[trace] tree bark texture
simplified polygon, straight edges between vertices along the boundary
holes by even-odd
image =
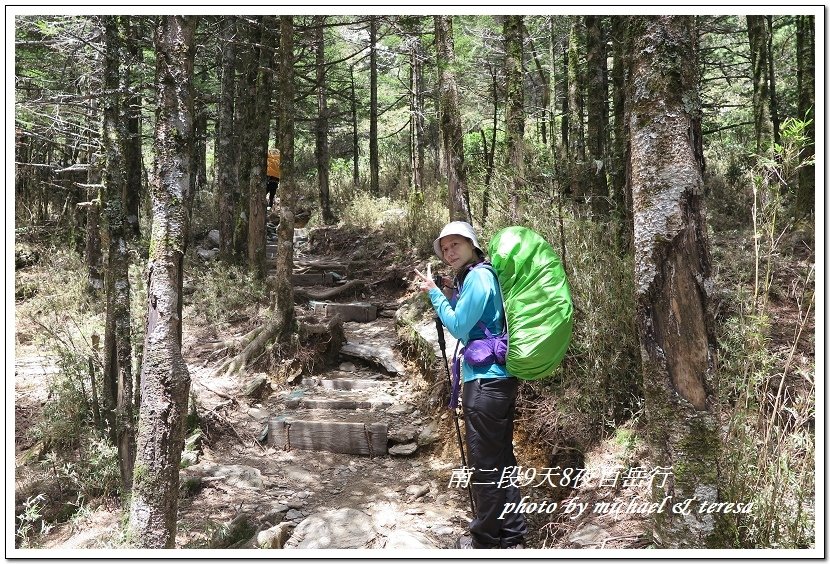
[[[424,134],[425,123],[424,116],[424,99],[423,66],[424,55],[418,25],[413,23],[412,35],[408,39],[409,44],[410,74],[409,78],[410,88],[410,146],[411,190],[413,195],[420,200],[423,196]]]
[[[521,211],[521,202],[525,189],[525,166],[524,125],[525,120],[523,70],[523,17],[518,15],[504,16],[503,32],[505,51],[505,104],[505,116],[507,159],[507,169],[510,175],[510,181],[508,189],[508,210],[512,223],[518,223]]]
[[[765,16],[746,16],[749,41],[753,89],[753,108],[755,135],[755,150],[758,155],[764,150],[764,146],[771,141],[771,131],[772,127],[769,108],[769,90],[768,33]]]
[[[142,100],[139,86],[133,82],[134,68],[143,62],[142,50],[139,43],[142,38],[142,19],[123,16],[126,29],[126,46],[127,62],[122,73],[123,81],[121,89],[126,96],[126,103],[122,111],[126,117],[126,136],[124,140],[124,160],[126,187],[126,215],[128,223],[128,235],[137,240],[140,236],[139,218],[141,197],[143,192],[143,173],[141,127],[141,110]]]
[[[126,132],[119,82],[121,45],[118,16],[103,16],[104,38],[104,65],[103,80],[106,94],[103,98],[102,142],[105,154],[104,180],[101,200],[107,235],[106,310],[104,349],[103,400],[110,438],[117,448],[122,485],[125,492],[131,489],[135,447],[132,401],[132,353],[130,329],[130,305],[129,260],[127,242],[129,226],[126,214],[127,190],[123,145]]]
[[[653,490],[656,496],[671,495],[673,504],[694,498],[689,516],[668,511],[655,515],[655,538],[662,547],[696,548],[716,545],[720,526],[714,514],[697,513],[701,503],[718,501],[719,429],[713,394],[716,362],[716,344],[709,302],[712,281],[703,192],[702,167],[695,137],[700,134],[700,102],[698,97],[696,32],[694,16],[639,16],[630,18],[631,54],[631,79],[629,83],[631,146],[630,180],[633,190],[635,253],[635,284],[637,323],[640,340],[649,438],[660,466],[671,468],[673,475],[662,489]]]
[[[236,78],[236,16],[223,16],[220,41],[221,51],[221,81],[219,101],[219,130],[216,149],[217,169],[218,217],[220,237],[220,257],[229,262],[233,255],[233,245],[236,180],[238,176],[238,153],[234,115]]]
[[[275,23],[274,16],[261,16],[259,35],[259,42],[255,52],[256,68],[253,112],[249,130],[251,143],[245,145],[251,153],[250,169],[248,175],[248,224],[247,257],[249,270],[259,278],[264,280],[266,267],[265,262],[266,213],[265,190],[267,181],[266,174],[269,134],[272,81],[272,75],[274,64],[274,33]]]
[[[451,220],[471,221],[464,152],[458,88],[454,70],[455,58],[452,15],[434,16],[438,74],[439,106],[439,120],[441,132],[443,155],[448,181],[448,207]]]
[[[197,18],[192,16],[164,16],[159,18],[155,31],[157,106],[155,134],[155,162],[151,192],[154,216],[148,268],[148,315],[141,383],[141,403],[129,527],[132,542],[140,548],[173,548],[175,544],[178,502],[179,468],[183,446],[190,378],[181,350],[181,305],[184,254],[189,228],[194,169],[192,159],[194,138],[192,81],[194,54],[194,40]]]
[[[797,65],[798,119],[809,121],[804,133],[809,139],[803,148],[800,157],[803,161],[814,158],[815,153],[815,72],[814,64],[815,58],[815,17],[799,15],[796,19]],[[796,199],[796,211],[799,216],[807,216],[815,210],[815,165],[808,165],[799,169],[797,194]]]
[[[582,42],[582,26],[578,20],[571,25],[567,52],[568,96],[568,157],[570,183],[572,196],[579,201],[585,198],[586,192],[584,173],[585,160],[584,109],[583,84],[584,77],[580,67],[580,54]]]
[[[359,163],[359,131],[358,126],[357,103],[355,88],[354,65],[350,65],[349,69],[350,79],[350,109],[352,120],[352,158],[353,162],[352,175],[352,180],[353,188],[356,189],[360,186]]]
[[[326,16],[314,16],[316,58],[315,62],[316,72],[317,107],[318,111],[316,122],[316,153],[318,180],[318,188],[322,219],[325,225],[332,225],[335,221],[331,211],[330,198],[330,179],[329,175],[330,163],[330,157],[328,136],[329,126],[327,97],[326,90],[327,86],[324,29]]]
[[[377,91],[378,86],[377,73],[377,34],[378,24],[377,16],[370,16],[369,29],[370,55],[370,121],[369,144],[370,191],[370,193],[376,197],[380,195],[379,182],[379,159],[378,136],[378,124]]]
[[[611,37],[613,48],[613,65],[612,69],[614,133],[610,159],[610,172],[612,189],[613,215],[619,248],[631,251],[633,239],[633,226],[630,184],[626,182],[629,157],[629,130],[626,115],[626,103],[625,84],[628,71],[626,54],[630,51],[625,47],[627,18],[623,16],[611,16]]]
[[[587,179],[590,185],[591,208],[594,215],[599,218],[606,218],[609,212],[606,147],[606,139],[608,135],[608,111],[607,107],[608,91],[608,78],[606,44],[607,40],[602,16],[585,16],[587,57],[586,62],[587,129],[588,163]]]
[[[265,163],[268,155],[258,155],[255,147],[256,111],[256,88],[259,60],[259,46],[261,32],[260,17],[255,17],[239,22],[238,30],[242,47],[237,58],[239,69],[235,106],[235,126],[239,140],[237,189],[234,234],[234,251],[244,261],[247,257],[250,199],[255,196],[249,192],[252,161]]]
[[[294,315],[294,299],[291,281],[293,265],[294,209],[296,197],[296,182],[293,171],[294,167],[294,67],[293,40],[293,18],[289,16],[280,16],[280,90],[281,166],[282,177],[279,187],[280,202],[279,207],[280,221],[277,232],[277,250],[275,284],[275,292],[276,314],[282,319],[281,330],[286,331],[293,325]]]

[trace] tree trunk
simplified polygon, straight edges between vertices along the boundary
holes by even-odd
[[[578,20],[572,24],[569,37],[567,62],[568,84],[568,140],[569,144],[568,155],[570,183],[572,196],[578,201],[582,201],[586,195],[586,191],[584,175],[585,159],[584,128],[584,120],[583,75],[580,68],[579,57],[581,46],[581,28]]]
[[[87,192],[90,203],[87,207],[85,257],[87,269],[87,291],[96,296],[104,287],[104,275],[102,267],[103,259],[101,244],[100,223],[100,203],[98,199],[99,186],[101,181],[101,172],[96,157],[92,156],[92,161],[89,167],[87,183],[90,187]]]
[[[410,71],[410,154],[411,192],[420,202],[423,198],[424,122],[424,106],[423,61],[424,56],[420,36],[420,24],[416,21],[411,23],[411,35],[408,39],[409,43]]]
[[[499,105],[499,91],[497,67],[494,65],[489,65],[491,80],[491,89],[493,101],[492,130],[492,134],[488,151],[488,145],[486,137],[483,130],[481,130],[482,139],[486,162],[486,169],[484,185],[484,190],[482,196],[482,224],[486,219],[489,213],[490,197],[490,187],[495,164],[495,153],[497,136]]]
[[[195,179],[195,192],[197,193],[205,188],[207,184],[207,115],[208,109],[204,100],[200,99],[195,102],[195,122],[194,126],[195,130],[194,158],[196,170]]]
[[[294,299],[291,278],[293,267],[294,211],[296,183],[293,170],[294,162],[294,72],[293,37],[293,16],[280,16],[280,87],[281,167],[282,177],[279,187],[280,202],[279,207],[280,221],[277,232],[277,252],[275,282],[275,291],[276,315],[282,321],[280,330],[284,331],[292,325],[294,317]]]
[[[329,178],[330,160],[328,137],[329,123],[326,90],[326,73],[325,50],[324,28],[326,20],[326,16],[315,16],[314,21],[316,37],[316,77],[318,114],[316,121],[316,152],[319,194],[322,218],[324,224],[329,225],[335,223],[330,204],[330,182]]]
[[[101,137],[106,158],[101,202],[108,241],[106,280],[106,314],[104,348],[103,398],[110,437],[117,448],[122,484],[125,492],[131,489],[135,449],[132,401],[132,352],[130,330],[130,307],[129,258],[127,244],[128,224],[126,214],[126,184],[123,147],[126,125],[123,121],[119,83],[120,42],[117,16],[103,16],[104,38],[104,64],[103,79],[106,95],[102,97],[103,115]]]
[[[631,207],[630,185],[626,184],[626,163],[628,163],[628,130],[625,109],[626,104],[625,91],[626,66],[627,62],[625,40],[626,18],[622,16],[611,16],[611,30],[613,49],[612,81],[613,85],[613,113],[614,119],[610,174],[611,178],[614,225],[617,235],[618,248],[631,250],[633,235],[633,224],[630,211]]]
[[[541,98],[541,114],[539,119],[541,123],[541,138],[544,145],[548,145],[548,135],[547,130],[549,106],[550,102],[550,82],[549,73],[545,72],[540,60],[539,54],[531,38],[530,42],[534,64],[539,78],[542,91]]]
[[[435,24],[436,58],[438,73],[439,106],[441,137],[443,145],[443,155],[448,181],[448,207],[451,220],[471,221],[464,156],[463,137],[460,113],[459,93],[454,71],[455,61],[452,16],[434,16]]]
[[[273,30],[275,24],[272,16],[262,16],[260,23],[259,41],[254,58],[257,62],[255,79],[254,105],[249,129],[250,143],[245,145],[251,153],[251,157],[248,178],[248,228],[247,255],[249,270],[258,278],[265,279],[265,250],[266,226],[264,193],[267,182],[266,171],[268,148],[272,82],[271,78],[274,64],[274,49]]]
[[[380,195],[379,184],[379,159],[378,136],[377,79],[377,16],[370,16],[369,32],[370,50],[370,121],[369,144],[370,188],[370,193],[376,197]]]
[[[141,383],[141,404],[129,526],[133,541],[139,548],[171,548],[175,547],[179,481],[179,467],[183,446],[190,378],[181,350],[182,329],[181,317],[184,252],[187,244],[192,201],[193,153],[193,101],[192,84],[194,53],[194,38],[197,18],[192,16],[163,16],[158,19],[154,37],[156,56],[157,112],[155,132],[155,168],[151,190],[154,217],[148,268],[148,312]]]
[[[769,111],[769,78],[768,73],[769,65],[768,40],[765,16],[746,16],[750,51],[750,58],[752,70],[753,94],[752,100],[755,132],[755,152],[760,155],[771,139],[771,123]]]
[[[243,48],[237,62],[240,66],[236,95],[234,125],[239,137],[238,158],[238,171],[234,236],[234,252],[241,257],[247,257],[250,199],[261,195],[266,186],[261,187],[258,194],[250,194],[251,171],[252,163],[262,161],[264,167],[267,158],[266,154],[256,154],[254,129],[256,129],[256,84],[258,72],[259,56],[257,47],[261,33],[258,16],[239,23],[238,29]]]
[[[814,29],[815,21],[813,16],[796,16],[797,38],[797,67],[798,119],[809,122],[804,132],[808,139],[801,152],[800,159],[809,160],[815,156],[815,71],[814,67],[815,53],[815,46]],[[796,198],[796,213],[802,217],[811,214],[815,208],[815,164],[800,167],[798,177],[798,188]]]
[[[349,69],[350,79],[350,108],[352,120],[352,156],[353,160],[352,177],[352,183],[355,190],[359,187],[360,183],[359,168],[359,134],[357,108],[357,100],[355,90],[354,65],[350,65]]]
[[[587,57],[586,66],[587,114],[587,142],[589,155],[587,176],[590,186],[590,193],[592,212],[599,219],[607,218],[609,211],[605,140],[608,128],[608,112],[607,108],[608,88],[608,79],[606,45],[606,40],[602,16],[585,16]]]
[[[217,183],[218,217],[220,237],[220,257],[227,262],[233,258],[233,240],[235,217],[235,195],[238,170],[236,131],[234,124],[234,110],[236,75],[236,16],[225,16],[222,21],[220,44],[221,48],[221,81],[218,112],[219,116],[219,131],[215,153],[217,161]]]
[[[511,180],[508,189],[509,205],[509,213],[512,223],[518,223],[520,216],[520,204],[525,188],[524,111],[523,58],[523,29],[522,16],[505,16],[503,30],[505,50],[505,73],[506,95],[505,124],[506,130],[507,164]]]
[[[703,192],[702,163],[696,149],[700,129],[695,18],[691,16],[631,16],[632,61],[627,93],[630,100],[631,156],[630,178],[633,189],[635,224],[635,291],[649,437],[658,466],[671,469],[673,478],[667,481],[664,489],[653,487],[655,496],[672,496],[671,504],[691,500],[688,515],[667,511],[655,514],[655,538],[660,546],[670,548],[707,548],[719,543],[720,517],[699,510],[704,504],[718,501],[719,428],[713,394],[716,371],[716,343],[709,299],[712,281]]]
[[[768,31],[767,36],[768,69],[769,85],[770,111],[770,116],[772,127],[773,142],[777,145],[781,145],[780,126],[780,119],[778,109],[778,101],[776,93],[775,66],[773,52],[773,36],[774,32],[773,23],[773,17],[770,15],[765,17]]]
[[[126,107],[122,110],[126,115],[126,137],[124,141],[124,158],[126,189],[126,214],[128,225],[128,235],[134,239],[140,238],[140,229],[139,222],[141,197],[143,192],[143,172],[141,126],[141,107],[142,101],[139,84],[133,84],[134,67],[140,66],[143,62],[143,56],[141,47],[139,43],[143,36],[142,29],[142,19],[124,16],[126,31],[126,50],[128,63],[122,72],[123,78],[122,92],[126,95]]]

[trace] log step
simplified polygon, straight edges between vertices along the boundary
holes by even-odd
[[[337,314],[345,321],[371,322],[377,319],[377,306],[369,303],[359,302],[345,304],[314,301],[309,302],[315,314],[326,318],[330,318]]]
[[[275,448],[307,450],[374,456],[385,455],[387,451],[387,425],[383,423],[372,423],[329,421],[311,421],[274,417],[269,420],[269,444]]]

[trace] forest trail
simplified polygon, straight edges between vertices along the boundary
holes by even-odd
[[[312,375],[287,374],[291,384],[273,392],[268,385],[258,398],[241,398],[238,382],[217,382],[209,367],[199,368],[191,364],[194,391],[206,410],[224,430],[205,445],[197,463],[182,470],[183,481],[193,480],[192,493],[180,501],[179,547],[226,545],[223,534],[233,541],[235,534],[216,525],[260,532],[229,545],[238,547],[279,546],[290,548],[450,548],[467,526],[469,508],[465,490],[447,487],[454,467],[461,464],[443,459],[435,448],[450,425],[448,412],[436,419],[418,409],[421,398],[408,375],[405,361],[396,350],[397,340],[394,321],[388,314],[375,318],[377,310],[363,299],[341,298],[324,302],[311,300],[299,308],[306,311],[336,310],[339,305],[348,305],[346,315],[366,320],[343,322],[346,339],[339,363]],[[305,230],[296,230],[296,263],[332,266],[344,257],[309,255]],[[346,272],[306,268],[297,279],[302,283],[316,279],[349,283]],[[325,287],[297,286],[309,291],[324,291]]]

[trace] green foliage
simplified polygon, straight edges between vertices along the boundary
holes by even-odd
[[[31,537],[35,534],[46,534],[54,526],[43,520],[43,511],[45,504],[45,497],[42,493],[37,495],[28,497],[23,503],[23,512],[16,514],[15,546],[18,548],[30,548]]]
[[[228,264],[222,261],[202,262],[194,259],[191,270],[192,279],[200,281],[192,286],[192,292],[185,302],[188,314],[198,316],[211,325],[228,322],[232,319],[252,315],[258,304],[266,301],[267,291],[264,282],[260,280],[244,266]]]
[[[804,327],[810,321],[814,298],[813,267],[805,268],[791,284],[790,297],[798,307],[798,317],[792,341],[784,352],[774,337],[775,332],[781,334],[784,321],[774,311],[773,279],[784,276],[780,245],[782,233],[780,221],[785,204],[780,191],[799,166],[799,150],[788,148],[792,142],[797,146],[801,124],[789,123],[782,133],[782,146],[773,147],[775,158],[760,158],[754,171],[753,236],[754,262],[723,261],[724,270],[732,270],[725,279],[752,280],[751,284],[741,284],[731,297],[737,310],[718,325],[720,349],[720,399],[730,416],[724,443],[721,494],[724,499],[754,504],[753,513],[729,521],[733,546],[743,548],[803,548],[815,545],[814,527],[815,393],[814,377],[809,368],[793,362]]]
[[[407,201],[394,200],[386,197],[374,198],[366,193],[358,193],[342,212],[341,217],[345,223],[366,229],[381,229],[391,240],[400,242],[409,247],[414,247],[420,255],[432,254],[432,242],[436,235],[448,220],[447,212],[441,200],[412,197]]]

